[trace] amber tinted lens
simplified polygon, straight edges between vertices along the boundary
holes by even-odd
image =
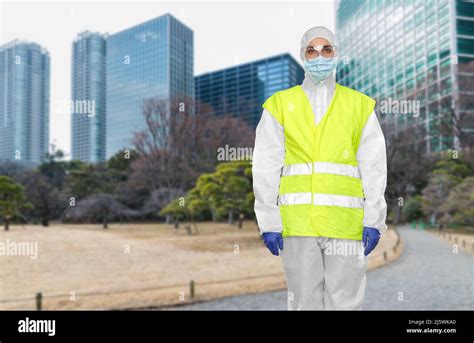
[[[334,56],[334,49],[331,47],[326,47],[322,49],[321,54],[324,57],[330,57]]]
[[[318,51],[311,47],[309,47],[305,49],[305,55],[306,59],[310,59],[318,57],[319,55]]]

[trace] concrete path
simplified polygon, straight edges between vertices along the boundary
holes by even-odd
[[[396,310],[474,309],[474,255],[463,252],[453,253],[453,244],[420,230],[415,230],[406,226],[398,229],[405,247],[403,253],[394,263],[369,271],[364,308],[370,310]],[[179,310],[286,310],[286,291],[264,293],[236,296],[197,304],[171,308]]]

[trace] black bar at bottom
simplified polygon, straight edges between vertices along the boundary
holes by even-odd
[[[0,311],[0,343],[14,342],[18,338],[33,339],[40,336],[49,340],[56,340],[62,337],[119,336],[137,337],[150,336],[156,337],[165,336],[232,336],[259,335],[333,337],[348,336],[355,337],[359,336],[400,337],[435,340],[450,342],[463,338],[467,341],[473,342],[474,336],[472,311],[317,311],[298,311],[294,312],[284,311]],[[54,320],[54,335],[52,335],[52,323],[44,320]],[[31,332],[41,330],[44,332]]]

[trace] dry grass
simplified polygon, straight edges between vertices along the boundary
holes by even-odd
[[[0,241],[21,242],[38,242],[38,259],[32,259],[27,256],[0,256],[0,309],[30,309],[35,307],[34,295],[41,291],[44,297],[43,309],[90,309],[133,308],[181,303],[189,301],[189,282],[194,279],[196,286],[195,301],[237,294],[283,289],[285,284],[281,260],[268,253],[259,237],[255,221],[246,221],[242,229],[222,223],[198,223],[199,235],[190,236],[183,227],[177,230],[172,225],[160,224],[111,224],[108,229],[102,229],[100,225],[85,225],[55,224],[48,228],[32,225],[24,226],[13,226],[10,232],[0,231]],[[392,231],[387,232],[377,249],[385,249],[396,242]],[[22,301],[10,302],[4,300],[26,298]]]

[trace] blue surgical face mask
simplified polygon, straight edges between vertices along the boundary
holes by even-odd
[[[335,57],[326,58],[320,55],[319,57],[312,59],[304,61],[304,67],[314,81],[318,82],[323,80],[327,78],[333,71],[336,68],[337,60]]]

